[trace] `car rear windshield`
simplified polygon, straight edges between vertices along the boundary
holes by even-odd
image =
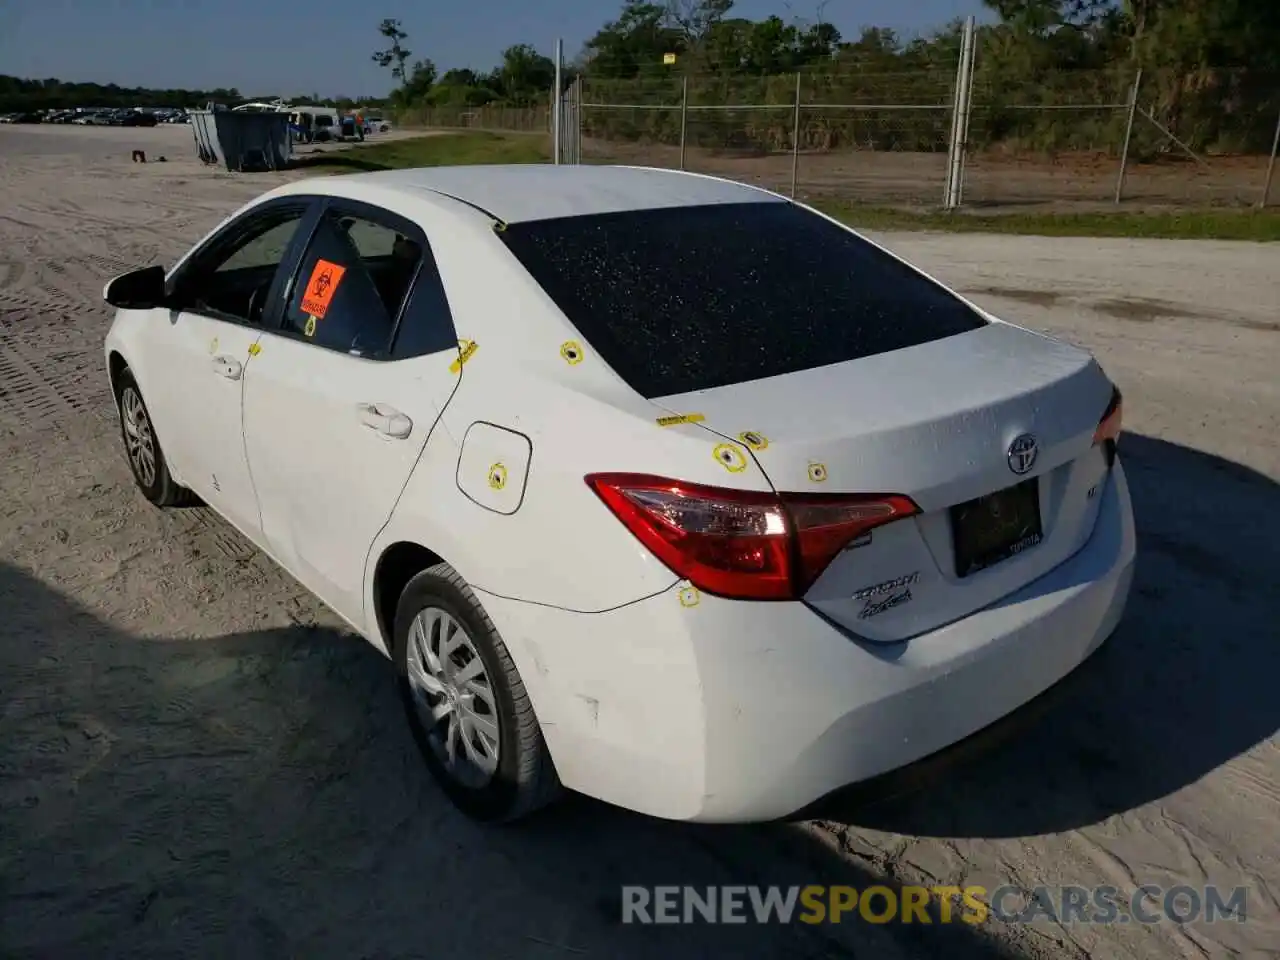
[[[986,322],[958,298],[868,242],[824,218],[785,201],[709,205],[579,216],[510,224],[499,236],[601,357],[634,389],[646,397],[661,397],[795,372],[914,346],[976,329]]]

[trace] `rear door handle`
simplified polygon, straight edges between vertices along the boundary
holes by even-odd
[[[212,358],[212,364],[215,372],[226,379],[239,380],[243,371],[243,366],[237,359],[224,355],[219,355]]]
[[[398,439],[408,438],[412,429],[412,421],[408,416],[393,408],[380,404],[361,404],[358,408],[359,417],[364,426],[386,437]]]

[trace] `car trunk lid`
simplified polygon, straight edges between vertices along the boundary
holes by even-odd
[[[1094,431],[1111,395],[1111,384],[1086,351],[999,321],[965,334],[829,366],[654,400],[671,415],[689,416],[752,455],[777,491],[843,494],[899,494],[911,497],[921,512],[859,537],[835,558],[807,591],[804,600],[829,619],[867,639],[893,642],[936,628],[992,604],[1066,560],[1088,539],[1097,512],[1096,494],[1109,466],[1105,454],[1093,444]]]

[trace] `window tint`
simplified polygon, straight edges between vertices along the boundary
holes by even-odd
[[[260,323],[272,282],[305,212],[304,206],[274,210],[253,218],[225,244],[220,243],[193,263],[179,278],[176,299],[182,308],[249,323]]]
[[[513,224],[499,235],[595,350],[627,383],[646,397],[660,397],[794,372],[917,345],[979,328],[986,322],[956,297],[849,231],[787,202],[760,202],[689,207],[564,218]]]
[[[301,211],[288,215],[284,220],[274,220],[268,223],[264,230],[252,236],[234,251],[214,271],[220,273],[252,267],[278,266],[285,254],[286,249],[296,230],[302,215]]]
[[[431,354],[443,350],[457,348],[457,338],[446,293],[434,258],[428,249],[400,323],[392,353],[394,359],[403,359]]]
[[[303,257],[284,320],[284,327],[326,348],[368,356],[387,354],[395,321],[423,254],[419,244],[386,226],[363,218],[330,211],[322,218]]]

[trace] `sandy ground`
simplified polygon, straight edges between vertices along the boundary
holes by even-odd
[[[7,957],[611,957],[1194,957],[1266,954],[1280,944],[1280,696],[1280,375],[1280,246],[900,235],[882,238],[998,312],[1091,347],[1127,393],[1124,451],[1138,513],[1141,557],[1130,614],[1075,696],[1022,736],[915,797],[799,825],[723,829],[664,824],[576,798],[517,829],[481,829],[455,813],[428,779],[410,742],[386,664],[289,578],[203,509],[156,512],[134,491],[120,447],[99,350],[109,317],[99,298],[104,279],[131,266],[171,260],[239,203],[279,180],[201,169],[186,130],[0,129],[0,955]],[[619,923],[619,885],[739,883],[911,883],[1249,886],[1248,922],[1213,925],[1015,926],[625,927]],[[168,155],[167,164],[130,164],[132,147]]]

